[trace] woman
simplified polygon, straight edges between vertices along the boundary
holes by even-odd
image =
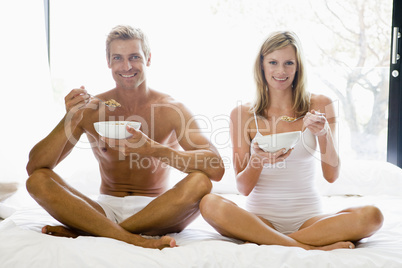
[[[222,235],[258,244],[292,246],[313,249],[331,250],[338,248],[354,248],[354,242],[371,235],[382,226],[383,217],[379,209],[373,206],[349,208],[332,215],[326,215],[322,213],[319,194],[314,186],[316,158],[313,153],[319,145],[323,177],[331,183],[337,179],[340,167],[337,149],[334,138],[336,122],[334,107],[330,99],[326,96],[307,93],[306,89],[304,64],[300,42],[293,32],[275,32],[263,44],[257,57],[254,70],[257,87],[257,95],[255,103],[237,106],[231,113],[231,136],[233,147],[233,159],[238,191],[247,196],[246,211],[232,202],[214,194],[207,195],[202,199],[200,207],[203,217]],[[294,131],[302,130],[302,138],[293,149],[286,151],[282,149],[273,153],[264,152],[253,139],[257,136]],[[280,121],[280,117],[285,116],[297,118],[304,115],[304,119],[291,122]]]

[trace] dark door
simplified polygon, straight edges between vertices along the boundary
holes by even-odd
[[[402,0],[394,0],[393,3],[392,31],[391,48],[390,76],[389,99],[388,133],[388,140],[387,157],[388,161],[401,167],[402,167],[402,79],[401,81],[402,73],[401,63],[402,47]]]

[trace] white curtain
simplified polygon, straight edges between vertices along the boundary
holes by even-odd
[[[61,112],[54,104],[49,72],[47,53],[44,6],[43,0],[12,0],[0,2],[0,31],[1,35],[0,50],[1,54],[0,61],[1,114],[0,133],[1,142],[0,149],[0,182],[15,181],[23,183],[27,177],[25,169],[30,149],[51,130],[60,116]],[[43,124],[44,121],[49,121],[50,124]]]

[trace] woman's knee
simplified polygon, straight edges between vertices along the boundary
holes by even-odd
[[[207,194],[201,199],[200,204],[200,211],[203,217],[206,217],[210,215],[216,204],[217,198],[218,197],[214,194]]]
[[[361,226],[367,230],[368,235],[370,235],[379,229],[380,229],[383,223],[384,219],[383,215],[380,209],[375,206],[374,206],[368,205],[370,206],[366,206],[362,207],[359,213],[360,214],[360,218]]]
[[[366,206],[365,208],[367,217],[369,218],[371,223],[379,228],[382,226],[384,218],[382,213],[380,209],[375,206]]]
[[[200,203],[200,211],[203,217],[207,220],[209,220],[218,221],[218,217],[223,216],[225,215],[224,210],[225,212],[226,205],[227,205],[232,201],[227,201],[227,200],[217,195],[213,194],[206,194],[202,199]]]

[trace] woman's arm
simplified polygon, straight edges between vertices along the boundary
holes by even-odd
[[[337,143],[335,139],[336,135],[336,125],[337,121],[333,103],[331,99],[322,95],[312,95],[312,111],[305,116],[304,121],[305,126],[310,129],[313,134],[317,136],[321,154],[321,164],[324,178],[330,183],[335,182],[339,175],[340,161],[338,153]],[[326,115],[316,115],[317,111]]]
[[[233,148],[233,161],[236,177],[237,187],[240,193],[247,196],[251,193],[258,181],[264,164],[271,163],[271,164],[282,161],[288,157],[291,152],[291,150],[285,153],[282,149],[272,153],[265,152],[259,148],[257,144],[250,144],[252,139],[251,138],[248,131],[250,123],[254,122],[254,118],[249,112],[249,107],[245,106],[239,106],[234,109],[231,114],[231,127],[230,129]],[[250,147],[253,146],[254,153],[251,153]]]

